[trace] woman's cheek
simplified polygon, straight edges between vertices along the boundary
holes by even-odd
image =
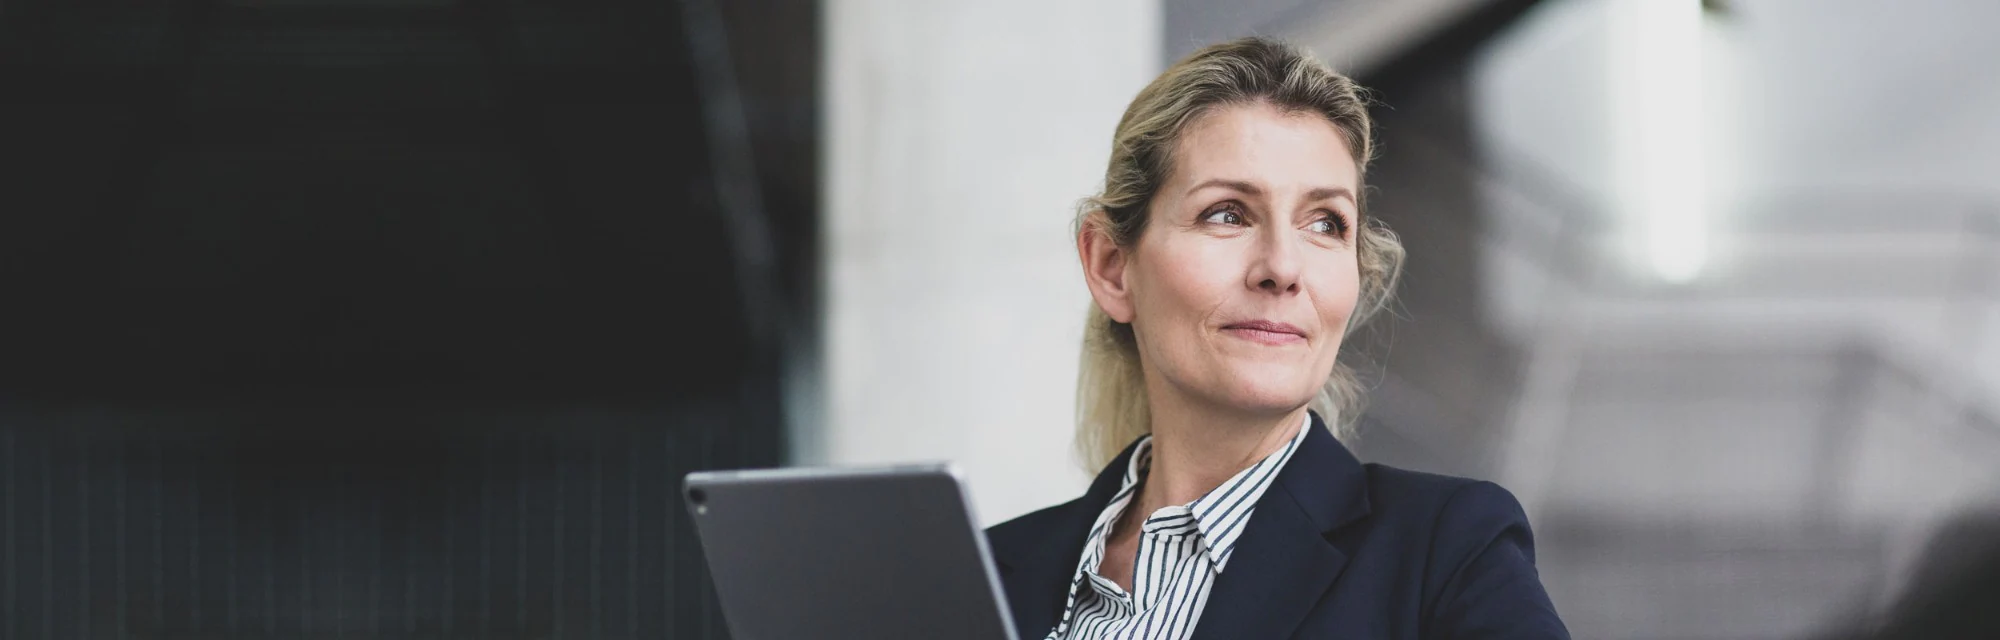
[[[1160,284],[1165,284],[1174,305],[1183,313],[1196,313],[1215,306],[1215,298],[1223,294],[1220,285],[1229,277],[1229,266],[1212,247],[1203,247],[1196,243],[1182,243],[1165,256]]]
[[[1319,290],[1314,292],[1314,299],[1326,327],[1336,331],[1343,330],[1357,305],[1360,288],[1358,266],[1351,262],[1352,257],[1350,253],[1347,261],[1337,261],[1320,273],[1329,273],[1331,277],[1321,280]]]

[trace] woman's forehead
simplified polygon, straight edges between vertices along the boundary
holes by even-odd
[[[1164,186],[1181,191],[1207,186],[1239,187],[1248,186],[1265,192],[1286,191],[1344,190],[1352,194],[1358,185],[1358,169],[1344,138],[1334,124],[1312,113],[1282,111],[1268,105],[1256,104],[1223,108],[1190,122],[1177,144],[1173,174]]]

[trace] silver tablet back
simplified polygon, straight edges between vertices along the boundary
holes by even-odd
[[[683,497],[698,532],[732,636],[738,640],[948,638],[968,640],[1016,640],[1002,590],[961,482],[948,464],[854,469],[788,469],[692,473],[684,480]]]

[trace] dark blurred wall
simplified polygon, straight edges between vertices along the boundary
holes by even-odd
[[[1374,365],[1367,374],[1376,380],[1360,437],[1360,455],[1369,460],[1473,477],[1498,478],[1512,399],[1520,393],[1522,358],[1519,347],[1500,334],[1482,292],[1482,242],[1495,232],[1487,227],[1481,184],[1490,182],[1472,119],[1471,73],[1477,51],[1536,4],[1531,0],[1502,0],[1484,4],[1447,28],[1412,42],[1381,67],[1369,69],[1357,79],[1374,92],[1378,158],[1370,168],[1368,210],[1397,233],[1408,253],[1392,314],[1373,323],[1349,342],[1358,361]]]
[[[678,477],[690,469],[774,465],[782,458],[779,370],[809,343],[816,277],[817,5],[757,0],[722,4],[659,2],[41,2],[0,4],[0,336],[0,637],[718,637],[722,632],[677,495]],[[714,128],[719,107],[746,125],[733,136]],[[767,257],[769,272],[745,273],[745,250]],[[724,45],[697,56],[690,33]],[[716,102],[718,77],[742,99]],[[780,327],[756,332],[749,308]]]

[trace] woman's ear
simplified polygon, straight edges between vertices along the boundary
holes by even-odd
[[[1077,247],[1087,285],[1095,302],[1113,321],[1131,324],[1134,314],[1125,273],[1130,253],[1127,249],[1119,247],[1113,239],[1108,218],[1100,208],[1087,213],[1078,229]]]

